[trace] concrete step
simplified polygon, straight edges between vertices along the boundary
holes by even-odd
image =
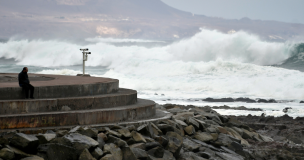
[[[115,79],[98,77],[79,77],[73,76],[51,75],[33,74],[29,74],[29,78],[32,84],[35,88],[34,97],[39,99],[52,98],[60,98],[73,97],[90,96],[104,94],[114,93],[118,91],[119,87],[119,80]],[[17,82],[12,80],[13,81],[3,80],[4,79],[16,79],[18,76],[18,74],[14,74],[10,73],[11,74],[0,73],[0,100],[5,100],[24,99],[25,95],[24,92]]]
[[[42,112],[50,112],[67,111],[71,111],[91,109],[95,109],[110,108],[120,106],[136,104],[137,100],[137,91],[129,89],[124,89],[120,88],[116,93],[97,95],[92,96],[74,97],[63,98],[41,99],[36,99],[6,100],[0,100],[0,115],[17,114],[37,113]]]
[[[150,100],[138,99],[136,104],[129,105],[116,107],[112,108],[96,109],[84,110],[70,111],[52,112],[34,113],[20,114],[0,115],[0,129],[12,129],[25,128],[48,127],[60,126],[83,125],[89,125],[107,123],[115,123],[133,120],[138,120],[148,118],[154,116],[156,111],[155,102]]]

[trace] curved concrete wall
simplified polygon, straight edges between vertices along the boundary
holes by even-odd
[[[155,106],[155,102],[149,100],[145,100],[139,99],[136,104],[118,107],[112,108],[92,110],[71,111],[63,112],[38,113],[32,114],[8,115],[0,115],[0,128],[3,129],[31,128],[42,127],[64,126],[77,125],[85,125],[107,123],[122,122],[124,121],[137,120],[149,118],[155,115],[156,110]]]
[[[108,108],[126,105],[131,105],[137,103],[137,91],[128,89],[119,89],[118,93],[107,94],[95,96],[78,97],[70,98],[46,99],[22,100],[10,100],[0,101],[0,115],[15,114],[21,114],[32,113],[45,112],[68,111],[82,110],[91,109],[97,109]]]
[[[35,87],[34,97],[37,99],[48,98],[58,98],[73,97],[88,96],[92,96],[96,95],[113,93],[117,92],[119,88],[119,84],[118,80],[113,82],[102,83],[92,84],[70,85],[56,86],[43,86]],[[0,88],[0,100],[24,99],[25,97],[24,90],[23,92],[21,87],[9,87],[5,88]]]

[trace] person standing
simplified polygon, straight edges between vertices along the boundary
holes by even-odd
[[[25,66],[21,72],[20,72],[18,76],[19,86],[23,88],[25,91],[25,98],[28,99],[29,97],[29,90],[30,92],[30,98],[33,99],[35,98],[33,97],[34,91],[34,87],[30,84],[30,80],[29,82],[27,71],[28,73],[28,68],[26,67]]]

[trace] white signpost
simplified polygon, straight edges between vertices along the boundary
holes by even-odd
[[[91,54],[91,52],[85,52],[88,51],[87,47],[86,49],[80,49],[81,52],[82,50],[83,56],[83,74],[78,74],[77,76],[91,76],[88,74],[86,75],[85,72],[85,60],[86,62],[88,58],[88,54]]]

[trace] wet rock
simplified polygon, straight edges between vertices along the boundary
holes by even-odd
[[[119,132],[117,133],[119,133],[125,138],[130,138],[131,136],[131,134],[129,130],[130,129],[124,128],[116,130]]]
[[[207,99],[203,99],[203,101],[212,102],[234,102],[234,99],[232,98],[225,98],[217,99],[209,98],[205,98]]]
[[[184,130],[188,135],[192,135],[196,132],[194,127],[191,125],[186,127],[185,126]]]
[[[147,151],[148,154],[154,157],[158,158],[162,158],[164,154],[164,148],[162,146],[158,146],[158,147],[153,148]]]
[[[277,103],[276,100],[272,99],[268,100],[264,99],[260,99],[256,102],[261,103]]]
[[[204,158],[200,157],[194,153],[192,152],[184,152],[186,153],[182,153],[177,160],[207,160]]]
[[[38,150],[38,156],[39,156],[45,159],[52,160],[78,160],[78,157],[76,153],[75,155],[76,150],[74,148],[67,146],[59,144],[49,143],[47,144],[39,145]]]
[[[166,136],[168,137],[168,141],[169,141],[167,145],[166,150],[167,150],[173,153],[174,156],[177,157],[182,147],[183,142],[183,138],[178,134],[174,132],[167,132]]]
[[[213,138],[211,134],[207,132],[197,132],[194,134],[194,138],[203,142],[208,142],[213,140]]]
[[[15,155],[13,151],[7,148],[4,148],[0,150],[0,158],[3,158],[5,160],[11,160],[15,158]]]
[[[127,147],[128,145],[125,141],[121,139],[111,135],[110,136],[109,134],[107,143],[113,143],[117,145],[119,147]]]
[[[80,154],[79,159],[80,160],[96,160],[90,153],[88,150],[89,149],[84,149],[82,153]]]
[[[247,98],[243,98],[242,97],[235,99],[235,102],[241,102],[252,103],[256,103],[256,101],[252,99]]]
[[[304,101],[300,101],[300,103],[304,103]]]
[[[36,152],[35,151],[36,149],[39,144],[39,141],[37,137],[33,135],[28,135],[21,133],[15,133],[15,134],[12,138],[10,142],[11,145],[21,149],[29,152],[30,153]]]
[[[56,132],[56,136],[58,137],[62,137],[67,134],[68,134],[68,131],[66,130],[59,130],[57,131]]]
[[[122,160],[123,158],[122,152],[120,148],[116,145],[112,143],[108,144],[105,144],[104,148],[104,152],[107,153],[111,153],[112,156],[113,154],[114,159],[117,160]]]
[[[147,142],[143,136],[139,133],[135,131],[132,131],[131,134],[134,140],[138,143],[146,143]]]
[[[93,128],[90,128],[86,127],[84,128],[82,129],[84,130],[79,130],[78,133],[79,133],[86,136],[93,138],[97,138],[98,132],[99,131]]]
[[[56,134],[52,133],[47,133],[45,134],[39,134],[36,136],[39,140],[39,144],[44,144],[48,143],[55,138],[56,138]]]
[[[85,149],[89,149],[97,147],[99,144],[98,142],[91,138],[87,136],[79,134],[80,133],[71,133],[69,134],[64,136],[63,139],[65,140],[74,148],[79,152],[81,152]]]
[[[98,160],[102,157],[103,153],[103,151],[98,147],[94,149],[91,153],[91,154],[94,158]]]
[[[146,159],[148,156],[145,150],[138,148],[131,148],[132,152],[133,152],[137,159]]]
[[[200,145],[196,143],[195,143],[189,139],[188,138],[184,138],[183,141],[183,147],[190,151],[197,151],[201,145]]]
[[[138,148],[144,150],[145,150],[146,147],[144,143],[138,143],[130,145],[130,148]]]
[[[108,154],[106,155],[99,160],[116,160],[112,154]]]

